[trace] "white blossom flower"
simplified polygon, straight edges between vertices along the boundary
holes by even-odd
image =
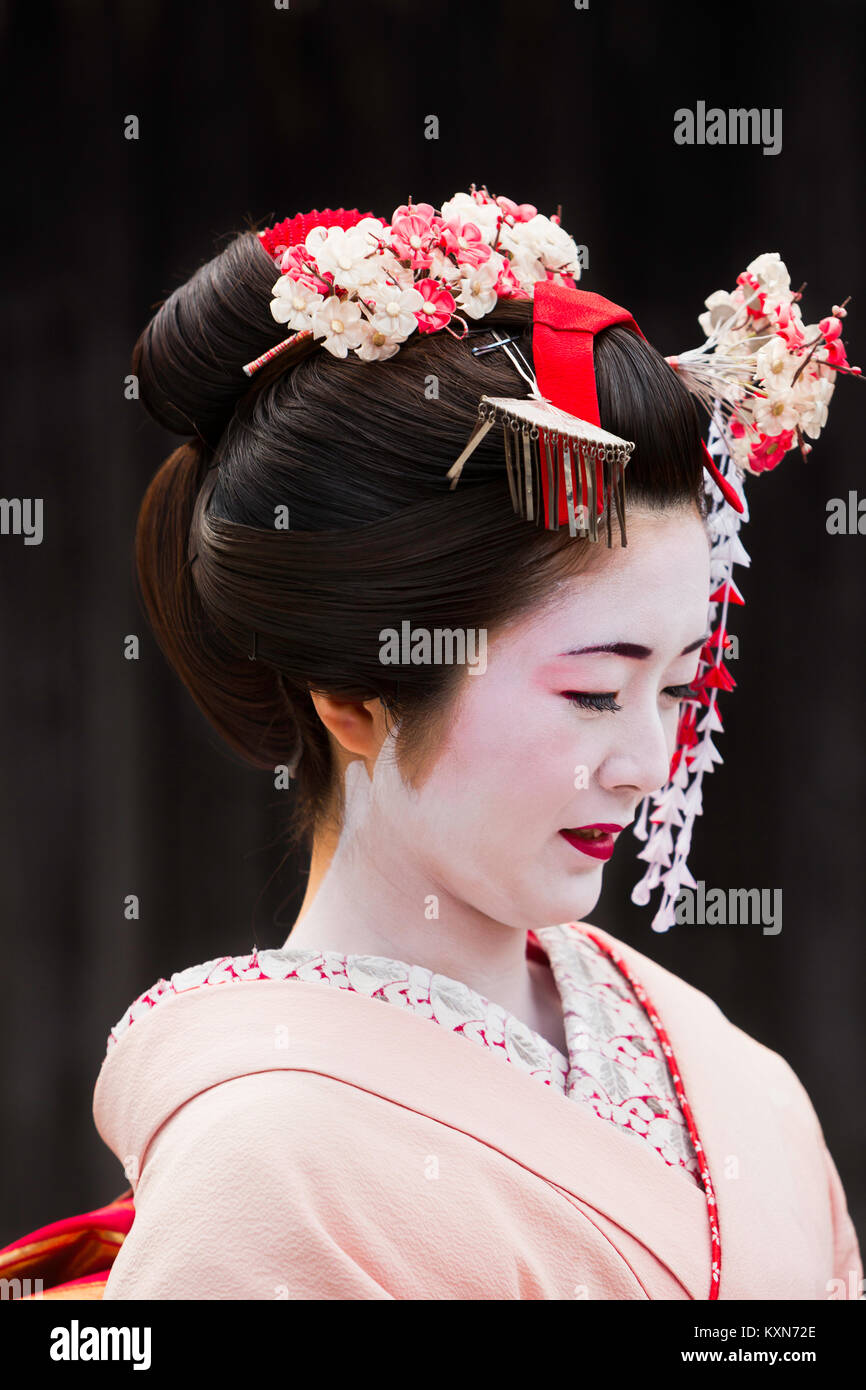
[[[533,251],[529,245],[517,247],[513,252],[509,264],[512,272],[524,290],[531,291],[534,284],[547,278],[547,271],[543,262]]]
[[[741,304],[741,298],[719,289],[704,300],[707,312],[698,316],[698,322],[707,339],[723,335],[728,327],[734,323]]]
[[[360,345],[356,350],[357,356],[366,361],[386,360],[396,354],[403,339],[391,338],[374,321],[362,320],[360,327],[361,337]]]
[[[470,194],[460,192],[441,206],[440,213],[443,222],[448,222],[455,218],[461,222],[472,222],[478,227],[488,244],[494,244],[501,213],[495,202],[478,201]]]
[[[432,251],[432,262],[428,272],[431,277],[453,287],[461,278],[461,268],[447,255],[437,248]]]
[[[345,358],[349,349],[357,348],[362,341],[361,322],[361,308],[357,302],[349,300],[341,300],[336,296],[331,296],[315,308],[311,325],[315,338],[323,339],[323,346],[335,356]]]
[[[763,290],[767,291],[772,298],[782,298],[786,292],[790,290],[790,278],[789,273],[778,252],[763,254],[754,259],[746,268],[747,272],[757,278]]]
[[[373,258],[370,264],[373,270],[371,278],[364,285],[364,298],[368,298],[368,291],[372,294],[372,288],[382,283],[389,284],[397,283],[402,289],[411,289],[416,281],[413,269],[402,264],[392,250],[386,248]]]
[[[767,384],[769,389],[776,391],[789,386],[799,364],[797,358],[790,352],[784,339],[775,333],[757,353],[755,359],[755,367],[756,375]]]
[[[742,469],[748,466],[753,441],[747,436],[742,436],[738,438],[733,438],[728,441],[730,455],[734,463]]]
[[[494,287],[498,279],[502,264],[502,258],[495,253],[488,261],[477,267],[463,267],[457,298],[457,303],[470,317],[478,319],[490,311],[497,302],[497,294]]]
[[[805,373],[801,381],[806,380],[806,385],[801,396],[802,405],[800,422],[802,430],[812,439],[817,439],[828,418],[828,407],[835,388],[834,381],[821,377],[806,378]]]
[[[277,322],[284,323],[294,331],[300,331],[310,328],[312,315],[325,298],[318,292],[301,281],[294,280],[290,274],[284,274],[272,289],[271,314]]]
[[[390,339],[401,341],[417,328],[418,322],[415,315],[425,304],[424,297],[415,289],[402,289],[396,286],[377,286],[377,295],[372,321],[376,328]]]
[[[541,262],[544,268],[563,272],[577,278],[581,275],[575,242],[561,227],[542,214],[537,214],[527,221],[503,226],[499,245],[515,254],[525,249]]]
[[[347,230],[340,227],[331,227],[325,230],[324,236],[316,235],[322,232],[323,228],[314,228],[307,237],[306,247],[314,256],[320,273],[330,273],[338,287],[351,291],[357,290],[376,276],[378,240],[371,234],[369,225],[374,219],[366,219]]]
[[[756,426],[764,436],[775,436],[792,429],[798,424],[798,415],[793,394],[789,391],[783,392],[770,392],[765,399],[756,398],[754,406],[754,418]]]

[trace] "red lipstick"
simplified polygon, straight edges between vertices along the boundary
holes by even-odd
[[[559,832],[569,843],[589,857],[606,860],[612,856],[615,846],[614,835],[620,832],[624,827],[614,823],[597,823],[572,829],[564,829]]]

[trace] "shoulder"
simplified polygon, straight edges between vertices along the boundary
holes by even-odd
[[[567,1297],[577,1277],[592,1278],[622,1297],[640,1296],[628,1268],[591,1219],[553,1186],[470,1134],[369,1091],[316,1072],[271,1071],[229,1079],[192,1097],[169,1116],[148,1147],[135,1191],[135,1220],[113,1267],[106,1291],[107,1299],[176,1298],[400,1299]]]
[[[378,1098],[360,1096],[331,1077],[308,1073],[269,1071],[226,1079],[188,1098],[165,1120],[142,1155],[140,1172],[129,1172],[135,1191],[135,1221],[114,1265],[106,1292],[107,1299],[170,1298],[282,1298],[373,1299],[390,1297],[381,1277],[381,1251],[373,1233],[364,1232],[364,1214],[369,1200],[387,1211],[395,1198],[388,1186],[400,1169],[388,1147],[386,1129],[365,1114]]]
[[[122,1162],[131,1180],[141,1170],[141,1160],[154,1136],[175,1110],[209,1088],[248,1074],[279,1069],[289,1064],[288,1041],[302,1044],[298,1055],[292,1054],[296,1068],[310,1067],[316,1052],[321,985],[310,995],[302,982],[326,980],[349,986],[340,973],[346,959],[335,954],[296,949],[288,951],[254,949],[249,955],[216,958],[178,971],[139,994],[111,1031],[94,1090],[93,1117],[100,1136]],[[328,995],[343,997],[343,989],[325,991]]]

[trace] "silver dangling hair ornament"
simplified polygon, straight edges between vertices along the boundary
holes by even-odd
[[[514,338],[503,337],[494,329],[495,342],[471,349],[475,356],[501,347],[529,386],[532,394],[525,399],[480,397],[477,422],[464,450],[447,472],[453,491],[469,458],[497,422],[503,426],[506,472],[513,510],[525,519],[550,530],[559,530],[560,492],[564,486],[570,537],[598,541],[600,521],[604,529],[608,548],[612,543],[612,510],[616,508],[622,546],[626,546],[624,471],[635,445],[554,406],[540,394],[535,376]]]

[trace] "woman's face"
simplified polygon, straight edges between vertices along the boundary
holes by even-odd
[[[679,509],[654,514],[630,512],[627,548],[594,546],[589,570],[560,584],[554,597],[489,639],[484,673],[465,675],[433,760],[412,787],[397,772],[392,738],[386,738],[365,796],[362,817],[394,864],[404,864],[407,881],[437,895],[443,912],[450,898],[520,930],[586,917],[600,896],[604,860],[570,843],[561,832],[595,824],[629,826],[643,797],[667,782],[680,708],[675,690],[693,681],[706,631],[709,593],[709,542],[696,510]],[[619,649],[575,654],[577,648],[613,646]],[[632,835],[619,853],[635,852]]]

